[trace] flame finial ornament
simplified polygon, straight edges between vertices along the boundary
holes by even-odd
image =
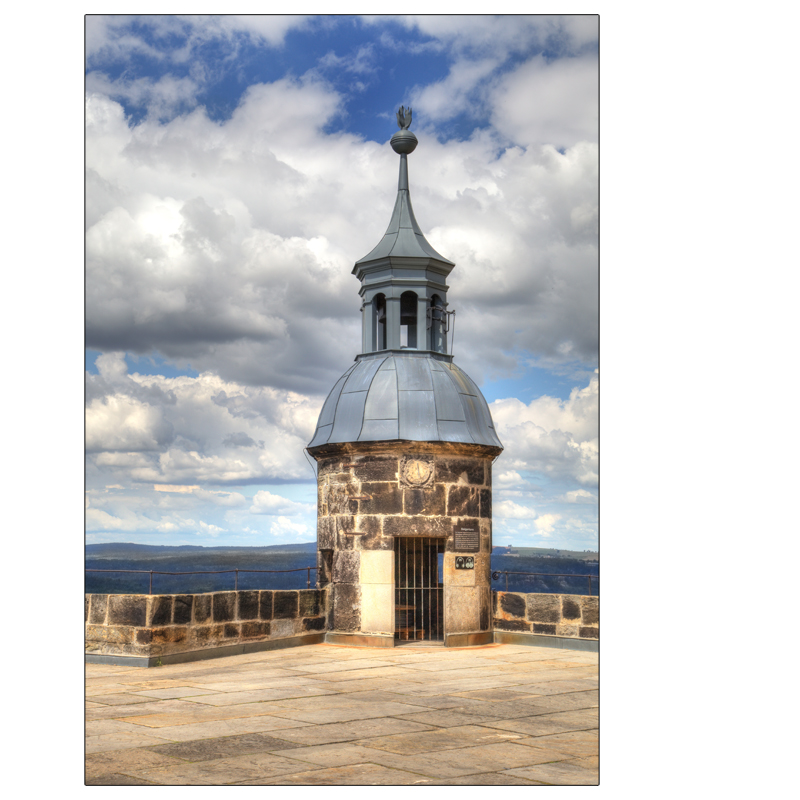
[[[411,153],[416,147],[418,142],[415,134],[408,129],[412,121],[412,109],[401,106],[396,114],[398,125],[401,129],[391,137],[390,143],[395,152],[404,156]]]
[[[407,110],[402,105],[397,113],[397,122],[401,130],[406,130],[409,128],[412,121],[412,110],[410,106]]]

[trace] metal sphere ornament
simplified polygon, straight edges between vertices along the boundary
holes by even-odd
[[[418,141],[414,133],[408,130],[412,120],[412,109],[401,106],[397,113],[397,122],[401,130],[394,134],[391,139],[390,143],[394,151],[399,154],[409,154],[413,152],[417,145]]]

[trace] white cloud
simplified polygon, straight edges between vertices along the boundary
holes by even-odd
[[[277,479],[309,480],[310,471],[302,451],[312,436],[323,397],[311,397],[278,389],[247,387],[205,372],[196,378],[128,375],[124,360],[117,355],[107,354],[97,361],[101,371],[99,376],[87,375],[87,435],[88,465],[105,484],[110,477],[126,485],[132,482],[188,486],[240,482],[265,482]],[[242,505],[244,498],[236,493],[200,493],[196,496],[220,505]],[[249,441],[255,446],[242,446]]]
[[[534,509],[523,506],[508,500],[493,503],[493,516],[502,519],[530,519],[536,516]]]
[[[492,121],[502,135],[521,145],[550,144],[560,148],[568,147],[582,141],[596,142],[598,134],[598,116],[599,74],[596,53],[579,57],[549,61],[541,55],[535,56],[515,70],[499,79],[491,92],[493,109]]]
[[[556,523],[561,519],[561,516],[557,514],[545,514],[536,518],[534,522],[537,532],[539,536],[548,537],[552,536],[553,534]]]
[[[511,467],[533,470],[554,478],[570,478],[584,484],[595,485],[598,478],[598,415],[599,381],[596,373],[583,389],[573,389],[568,400],[563,401],[552,397],[542,396],[527,405],[515,398],[498,400],[489,405],[498,434],[506,447],[503,457]]]
[[[280,516],[270,524],[270,535],[277,538],[286,539],[290,539],[296,541],[306,541],[313,540],[315,533],[307,524],[292,521],[284,516]]]
[[[309,504],[298,503],[264,490],[257,492],[253,499],[253,503],[250,508],[250,513],[255,514],[261,514],[273,516],[279,516],[282,520],[289,516],[293,516],[314,511],[314,506]]]

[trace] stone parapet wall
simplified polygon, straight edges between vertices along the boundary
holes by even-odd
[[[494,630],[582,639],[599,639],[599,598],[594,596],[504,592],[493,592]]]
[[[199,594],[151,595],[89,594],[85,595],[85,650],[87,654],[142,657],[150,658],[185,652],[319,634],[325,630],[326,594],[323,589],[230,591]]]

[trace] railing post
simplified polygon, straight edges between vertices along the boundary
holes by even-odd
[[[508,573],[506,570],[505,574],[506,592],[508,591]]]
[[[237,567],[235,570],[235,591],[238,591],[238,573],[239,571]]]
[[[591,575],[588,576],[588,588],[589,596],[591,596]]]
[[[310,588],[310,567],[307,567],[307,589]]]
[[[152,595],[152,587],[153,575],[153,571],[151,570],[149,574],[149,594]]]

